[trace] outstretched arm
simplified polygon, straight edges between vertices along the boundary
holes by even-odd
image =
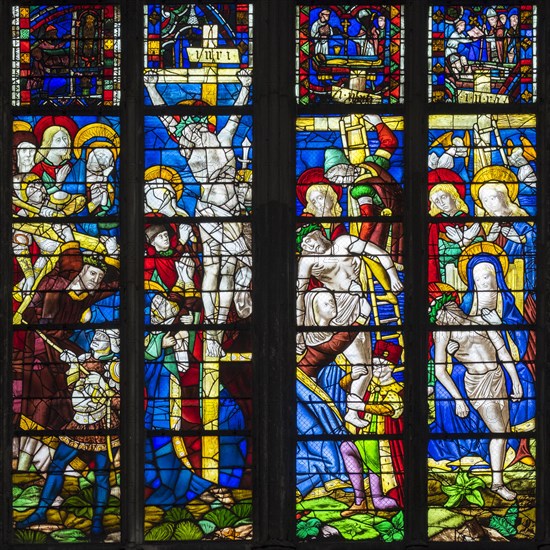
[[[222,130],[218,133],[218,138],[222,146],[230,147],[232,144],[233,138],[240,122],[241,116],[235,114],[230,116],[228,121]],[[248,101],[250,89],[252,82],[252,77],[249,69],[241,69],[237,74],[237,76],[242,85],[241,89],[237,98],[235,101],[234,106],[239,106],[246,105]]]
[[[152,104],[156,106],[161,106],[166,105],[166,103],[156,88],[156,84],[158,83],[158,74],[153,71],[145,73],[144,80],[144,84],[150,97]],[[172,116],[160,116],[159,118],[170,134],[175,136],[175,133],[177,122]]]

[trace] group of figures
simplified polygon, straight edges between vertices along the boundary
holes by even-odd
[[[498,522],[492,518],[513,510],[514,536],[523,525],[521,536],[531,538],[535,488],[533,467],[535,450],[529,434],[534,429],[535,407],[535,327],[536,317],[535,290],[536,192],[537,188],[534,116],[507,117],[484,115],[431,116],[429,191],[429,321],[434,324],[430,339],[429,362],[429,394],[431,417],[428,459],[430,488],[451,496],[455,476],[474,476],[469,482],[479,492],[466,503],[449,498],[446,506],[459,507],[468,519],[475,519],[490,539],[505,533],[489,531]],[[448,511],[434,500],[428,517],[434,540],[460,539],[446,528],[444,517]],[[443,439],[442,433],[453,437]]]
[[[300,538],[307,536],[306,522],[317,521],[324,537],[340,537],[350,539],[369,539],[382,537],[377,521],[388,518],[402,519],[403,495],[403,338],[400,327],[403,317],[403,255],[402,118],[373,115],[351,115],[344,117],[298,118],[297,212],[301,219],[296,233],[298,270],[297,291],[297,419],[298,442],[296,460],[298,510],[301,517],[296,530]]]
[[[59,498],[67,472],[74,472],[82,489],[93,486],[90,501],[76,506],[75,515],[89,505],[89,532],[92,537],[104,537],[104,518],[107,508],[111,508],[112,521],[117,524],[118,498],[120,381],[119,364],[120,341],[118,328],[119,290],[118,160],[120,143],[117,117],[49,116],[45,117],[19,117],[14,121],[13,144],[12,246],[14,255],[13,266],[13,387],[16,437],[14,444],[15,478],[27,492],[37,489],[32,514],[17,517],[16,527],[20,529],[53,521],[48,515],[55,500]],[[52,436],[62,429],[65,435]]]
[[[534,29],[536,15],[535,6],[522,5],[516,7],[448,6],[433,6],[431,14],[432,86],[432,100],[463,103],[484,102],[501,103],[532,102],[535,95],[533,57],[536,50]]]
[[[299,100],[303,105],[313,102],[364,103],[396,103],[402,100],[402,59],[401,44],[403,17],[400,6],[335,5],[331,6],[299,6],[297,23],[299,28],[297,50],[300,62],[298,70]]]
[[[221,6],[176,8],[150,5],[151,32],[158,23],[165,42],[161,63],[149,65],[143,80],[147,103],[164,108],[163,116],[146,116],[143,216],[144,326],[145,527],[147,540],[251,538],[251,379],[252,249],[250,216],[252,208],[252,117],[238,112],[250,99],[251,71],[245,67],[248,54],[235,46],[249,33],[247,18]],[[19,537],[39,540],[116,542],[120,537],[120,404],[125,395],[120,393],[119,264],[119,119],[114,116],[74,116],[17,116],[13,131],[13,361],[15,428],[13,470],[15,527]],[[43,40],[32,50],[54,42],[60,47],[37,60],[43,62],[41,93],[56,102],[65,95],[92,99],[71,80],[73,23],[86,20],[85,14],[69,8],[44,12],[60,22],[55,29],[40,30]],[[209,58],[226,81],[212,86],[212,63],[191,62],[195,71],[192,85],[187,72],[189,58],[180,66],[181,55]],[[92,41],[81,46],[104,68],[106,50]],[[221,104],[235,106],[234,115],[213,115],[204,109]],[[221,15],[238,22],[237,36]],[[96,28],[109,30],[107,13]],[[32,71],[25,89],[37,89]],[[176,106],[173,116],[166,114],[168,106]],[[232,530],[224,533],[230,515]],[[179,38],[174,58],[174,34]]]
[[[120,11],[117,5],[102,5],[92,4],[78,7],[70,6],[49,6],[13,7],[13,37],[21,37],[14,45],[14,100],[16,105],[50,105],[54,106],[77,105],[81,106],[100,105],[118,105],[120,95]]]

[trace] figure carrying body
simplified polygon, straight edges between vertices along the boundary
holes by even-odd
[[[333,292],[337,314],[331,322],[331,326],[350,326],[355,323],[367,324],[371,311],[371,307],[361,286],[359,279],[359,261],[364,254],[376,257],[386,272],[393,292],[401,292],[403,287],[391,258],[386,252],[374,244],[349,235],[343,235],[332,241],[328,240],[322,226],[312,224],[301,228],[297,235],[298,250],[301,254],[298,263],[297,296],[297,325],[303,326],[305,318],[305,294],[308,289],[311,277],[315,277],[323,286]],[[372,375],[371,345],[360,345],[359,338],[354,338],[342,352],[351,364],[351,373],[353,380],[348,394],[346,420],[359,428],[365,427],[368,423],[358,417],[358,411],[364,410],[363,399]],[[297,352],[302,354],[305,350],[304,334],[300,334],[297,343]]]

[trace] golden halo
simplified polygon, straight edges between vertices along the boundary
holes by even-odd
[[[114,382],[119,383],[120,383],[119,368],[119,364],[117,361],[113,361],[110,366],[109,368],[109,372],[111,377]]]
[[[183,192],[183,186],[181,176],[173,167],[157,165],[149,168],[145,171],[145,183],[157,179],[163,179],[172,185],[176,194],[176,199],[179,200]]]
[[[103,123],[91,123],[79,130],[75,137],[73,145],[74,154],[77,159],[81,157],[82,151],[82,146],[89,140],[93,138],[105,138],[104,144],[110,148],[115,160],[117,159],[120,145],[120,138],[114,129]]]
[[[458,262],[458,272],[461,279],[464,283],[468,284],[467,269],[468,263],[472,258],[481,253],[490,254],[498,259],[502,268],[503,276],[506,276],[509,265],[508,257],[501,247],[493,243],[485,241],[472,244],[465,249],[460,256]]]
[[[479,192],[482,186],[487,183],[499,183],[506,184],[507,193],[511,202],[514,202],[518,195],[519,189],[519,185],[517,177],[510,169],[503,166],[495,166],[491,165],[483,168],[476,173],[473,178],[473,182],[470,187],[471,196],[476,204],[481,208],[483,207],[479,198]]]
[[[14,132],[23,131],[28,132],[32,132],[32,125],[29,123],[25,121],[19,120],[14,120],[12,126],[13,133]]]

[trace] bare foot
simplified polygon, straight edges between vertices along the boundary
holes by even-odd
[[[349,423],[358,428],[364,428],[368,426],[370,422],[363,419],[359,418],[357,411],[349,409],[345,416],[345,421]]]
[[[504,485],[503,484],[499,485],[494,484],[491,486],[491,490],[497,494],[502,498],[505,500],[511,501],[515,499],[517,495],[518,494],[513,491],[512,491]]]

